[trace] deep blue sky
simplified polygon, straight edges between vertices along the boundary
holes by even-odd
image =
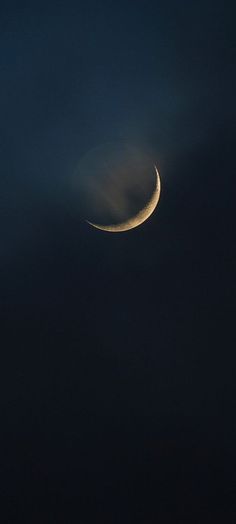
[[[39,4],[0,3],[0,130],[1,334],[0,389],[3,487],[0,491],[0,522],[76,522],[130,523],[183,522],[234,522],[236,517],[235,471],[236,464],[234,312],[235,274],[234,188],[235,180],[235,43],[234,28],[235,10],[233,2],[192,1],[151,2],[50,2],[50,6]],[[117,139],[151,151],[160,171],[163,190],[158,210],[142,228],[120,235],[107,235],[89,228],[84,221],[71,180],[81,157],[92,148]]]

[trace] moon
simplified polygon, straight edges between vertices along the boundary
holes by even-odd
[[[86,222],[95,228],[100,230],[113,233],[122,232],[130,230],[139,226],[147,220],[151,215],[154,211],[159,201],[161,189],[161,185],[160,176],[156,166],[154,166],[155,170],[156,180],[155,188],[150,198],[144,207],[137,213],[126,221],[116,224],[102,225],[88,221]]]

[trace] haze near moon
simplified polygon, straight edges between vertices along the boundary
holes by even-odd
[[[81,160],[74,177],[75,197],[79,198],[79,207],[82,219],[98,229],[110,232],[123,232],[134,228],[140,225],[148,219],[155,209],[159,201],[161,185],[158,171],[149,155],[145,154],[139,149],[123,144],[108,144],[89,151]]]
[[[137,227],[147,220],[154,211],[158,203],[160,196],[160,188],[161,190],[160,177],[157,169],[155,165],[156,177],[156,184],[155,189],[151,197],[145,206],[145,207],[140,210],[136,215],[125,221],[117,224],[103,225],[94,223],[87,221],[90,225],[98,229],[109,232],[123,232]]]

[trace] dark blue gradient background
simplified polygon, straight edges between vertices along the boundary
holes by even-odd
[[[0,494],[0,522],[63,523],[187,523],[236,522],[235,322],[235,70],[235,7],[233,2],[203,1],[103,2],[0,3],[0,264],[1,333],[0,370],[1,437],[0,456],[1,485]],[[71,181],[81,157],[92,148],[107,142],[120,140],[151,151],[162,176],[162,195],[157,211],[141,228],[119,235],[104,234],[90,228],[81,218],[80,200],[75,206],[76,196]]]

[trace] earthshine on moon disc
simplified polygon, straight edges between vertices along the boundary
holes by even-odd
[[[160,196],[161,185],[160,178],[157,168],[154,165],[156,179],[155,188],[150,198],[144,207],[135,214],[135,215],[123,222],[116,224],[103,225],[87,221],[90,225],[100,230],[109,232],[113,233],[118,232],[122,232],[127,231],[139,226],[149,218],[154,211],[158,203]]]
[[[147,220],[154,211],[159,201],[161,189],[161,183],[159,174],[151,153],[146,152],[141,149],[122,142],[111,142],[89,150],[81,159],[73,175],[73,200],[76,210],[80,212],[81,219],[93,227],[99,230],[112,233],[128,231],[139,226]]]

